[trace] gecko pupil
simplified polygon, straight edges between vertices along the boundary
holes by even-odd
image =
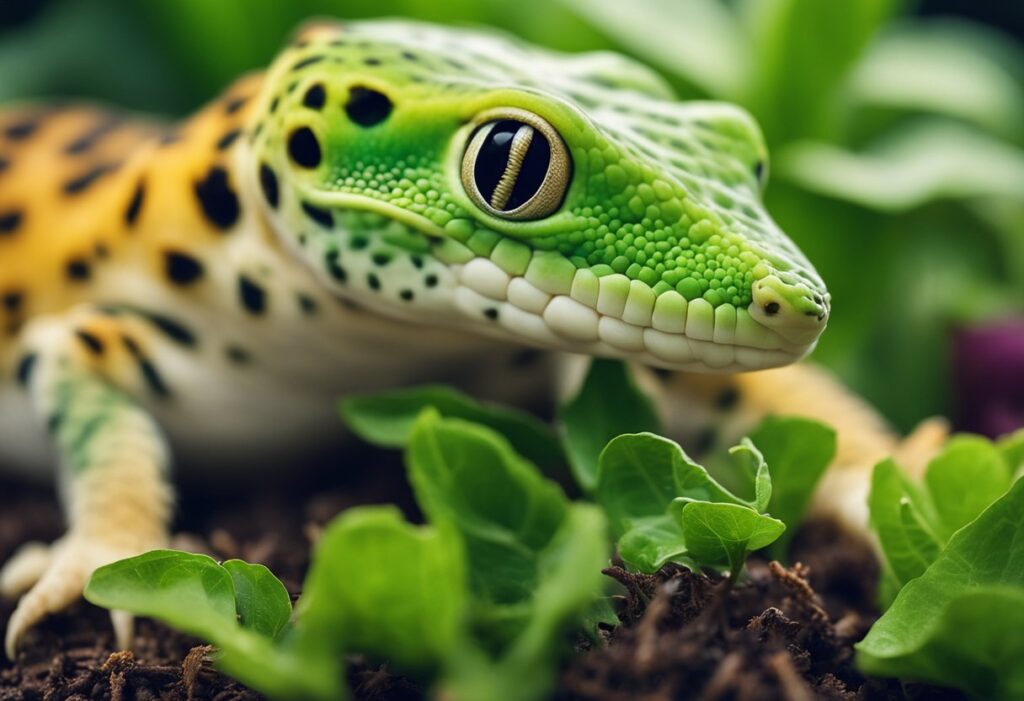
[[[540,190],[548,171],[551,159],[551,149],[547,138],[540,131],[513,118],[490,123],[480,127],[488,132],[480,147],[474,166],[474,178],[476,186],[483,199],[495,209],[501,211],[511,211],[526,203]]]

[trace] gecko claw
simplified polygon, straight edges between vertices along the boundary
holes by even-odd
[[[161,545],[156,543],[149,547],[123,544],[101,543],[94,537],[76,536],[72,533],[48,547],[36,543],[25,547],[0,571],[0,593],[10,598],[25,592],[8,622],[4,646],[7,657],[13,660],[26,633],[49,615],[63,610],[80,598],[93,571],[106,564],[142,553]],[[131,645],[134,627],[133,618],[128,612],[116,611],[110,614],[118,649],[127,649]]]

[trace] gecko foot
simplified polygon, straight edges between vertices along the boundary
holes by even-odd
[[[103,565],[160,547],[164,544],[141,545],[137,542],[105,542],[95,536],[87,536],[70,533],[49,546],[33,542],[23,547],[0,571],[0,594],[6,598],[15,598],[23,594],[8,622],[5,640],[5,651],[9,659],[14,659],[18,647],[26,632],[49,615],[63,610],[80,598],[93,571]],[[112,619],[117,645],[122,649],[129,647],[133,636],[132,618],[123,612],[112,612]]]

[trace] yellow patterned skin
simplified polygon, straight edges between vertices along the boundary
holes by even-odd
[[[110,279],[122,267],[135,267],[172,289],[179,287],[166,274],[168,253],[194,254],[218,245],[223,234],[203,211],[193,189],[208,179],[212,168],[229,169],[228,159],[248,115],[260,76],[242,79],[213,104],[182,124],[168,125],[94,108],[20,106],[0,112],[0,326],[0,357],[6,370],[11,367],[13,342],[25,321],[34,316],[61,312],[83,302],[124,302]]]

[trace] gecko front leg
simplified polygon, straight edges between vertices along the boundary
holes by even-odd
[[[5,642],[7,655],[12,658],[25,632],[49,614],[62,610],[80,597],[92,572],[102,565],[166,545],[173,498],[167,480],[169,461],[165,440],[155,422],[134,398],[142,392],[161,394],[168,391],[148,357],[148,346],[160,340],[144,320],[129,314],[113,316],[90,307],[74,309],[63,317],[41,317],[25,328],[17,372],[18,379],[30,396],[38,419],[47,429],[59,455],[61,487],[69,531],[52,545],[28,544],[0,572],[0,593],[9,597],[23,595],[9,622]]]

